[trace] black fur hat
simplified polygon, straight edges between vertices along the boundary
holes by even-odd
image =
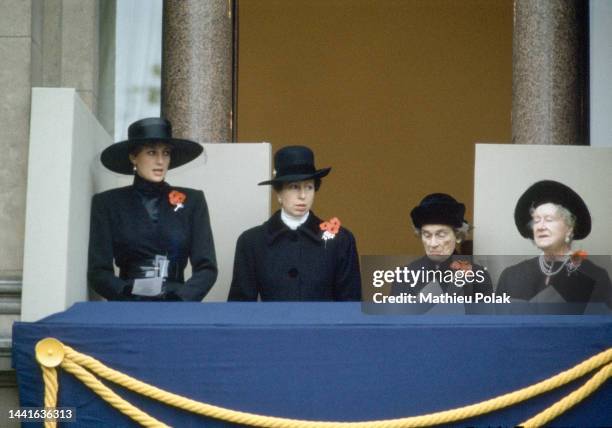
[[[454,198],[447,194],[439,193],[434,193],[426,196],[411,212],[411,216],[414,227],[418,229],[427,224],[437,224],[448,225],[457,228],[461,227],[466,222],[464,219],[465,209],[465,205],[456,201]]]

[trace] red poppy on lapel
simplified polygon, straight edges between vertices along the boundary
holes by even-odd
[[[466,272],[472,271],[472,264],[465,260],[455,260],[449,265],[452,269],[457,270],[468,271]]]
[[[341,224],[340,220],[336,217],[334,217],[329,220],[322,222],[319,226],[322,231],[324,231],[322,238],[323,240],[333,239],[339,231]]]
[[[186,195],[184,193],[174,190],[168,194],[169,203],[174,206],[175,206],[174,210],[175,212],[184,207],[183,203],[184,203],[186,199]]]

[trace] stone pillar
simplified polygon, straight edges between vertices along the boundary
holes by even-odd
[[[117,14],[116,0],[105,0],[100,3],[100,12],[99,52],[100,50],[99,61],[98,92],[97,103],[97,117],[99,121],[110,135],[114,136],[115,122],[115,79],[116,53],[116,12]]]
[[[199,142],[228,142],[232,140],[233,70],[233,0],[164,0],[163,20],[162,75],[162,114],[172,122],[174,135],[178,137],[191,138]]]
[[[2,165],[0,169],[0,277],[8,275],[20,274],[22,269],[23,241],[25,222],[25,210],[30,100],[31,88],[33,80],[40,80],[41,68],[41,4],[32,1],[14,0],[0,1],[0,56],[2,63],[0,70],[0,149]]]
[[[513,142],[519,144],[549,144],[578,145],[588,144],[588,2],[581,0],[514,0],[512,134]]]
[[[0,277],[7,275],[20,275],[23,267],[23,247],[25,220],[25,211],[31,92],[32,86],[75,87],[92,111],[96,111],[98,52],[98,20],[99,0],[1,0],[0,5],[0,57],[2,61],[0,73],[0,149],[2,164],[0,171]]]
[[[96,113],[97,109],[98,83],[99,46],[98,25],[100,4],[98,0],[34,0],[43,4],[42,41],[42,82],[34,86],[55,87],[74,87],[92,112]]]

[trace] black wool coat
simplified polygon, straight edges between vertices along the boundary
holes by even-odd
[[[480,271],[483,277],[483,281],[470,280],[472,281],[463,280],[462,283],[450,281],[443,281],[439,283],[444,293],[456,293],[459,295],[474,297],[476,293],[481,293],[485,295],[491,295],[493,288],[490,276],[486,270],[481,266],[477,264],[473,264],[469,256],[453,255],[441,262],[437,262],[426,256],[420,258],[407,265],[407,269],[413,271],[420,271],[441,272],[441,274],[430,274],[433,277],[441,275],[444,280],[444,273],[458,270],[450,265],[455,261],[461,261],[471,264],[471,270],[475,272]],[[395,283],[393,293],[395,295],[402,293],[418,295],[430,282],[422,280],[415,284],[411,284]]]
[[[229,294],[229,301],[256,301],[259,295],[263,301],[336,301],[359,300],[361,295],[361,286],[358,255],[354,237],[349,230],[341,227],[339,233],[332,239],[324,241],[319,225],[322,221],[311,212],[306,222],[294,231],[289,229],[282,221],[278,210],[268,221],[241,234],[237,242],[234,264],[233,277]]]
[[[135,185],[114,189],[94,195],[92,201],[88,263],[88,284],[99,294],[109,300],[170,300],[201,301],[212,287],[217,277],[216,257],[206,200],[202,191],[188,188],[170,186],[164,183],[161,192],[157,222],[151,218],[136,189],[137,179]],[[168,276],[164,284],[164,294],[154,299],[131,295],[133,278],[142,277],[141,267],[151,265],[156,255],[165,255],[169,260]],[[173,189],[185,195],[184,207],[175,211],[175,206],[170,203],[168,195]],[[192,266],[192,277],[185,283],[183,273],[189,258]],[[113,260],[120,270],[119,278],[114,274]]]
[[[493,287],[491,278],[487,270],[482,266],[472,263],[471,257],[454,254],[442,262],[435,261],[426,256],[424,256],[412,262],[406,266],[409,271],[422,271],[424,276],[425,271],[439,283],[440,287],[445,294],[471,297],[471,303],[464,304],[466,314],[476,314],[492,312],[492,309],[486,305],[479,304],[475,304],[476,293],[480,293],[486,296],[491,296],[493,292]],[[458,270],[452,264],[456,261],[465,262],[471,266],[470,270],[474,272],[479,272],[482,276],[482,280],[478,279],[455,281],[446,281],[450,275],[446,273]],[[417,284],[395,283],[391,294],[398,295],[405,293],[418,296],[421,292],[431,281],[421,280]],[[414,306],[415,313],[424,312],[430,309],[431,305],[423,304]],[[437,281],[436,276],[442,276],[442,282]]]

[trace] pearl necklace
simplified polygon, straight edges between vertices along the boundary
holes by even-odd
[[[569,255],[565,255],[562,260],[561,265],[557,269],[553,270],[555,261],[548,262],[544,254],[541,254],[538,259],[541,272],[546,276],[545,285],[548,285],[550,281],[550,277],[555,275],[562,271],[564,267],[567,267],[567,272],[568,276],[574,271],[578,268],[579,264],[574,264]]]

